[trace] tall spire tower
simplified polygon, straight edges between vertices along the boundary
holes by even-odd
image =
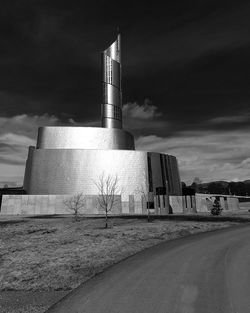
[[[102,79],[103,89],[102,112],[102,127],[107,128],[122,128],[122,102],[121,79],[121,41],[120,34],[118,34],[116,39],[107,49],[102,52]]]
[[[36,147],[30,147],[26,164],[24,183],[24,190],[27,194],[21,198],[17,197],[14,203],[12,197],[8,200],[3,199],[0,215],[4,212],[4,214],[40,214],[68,214],[64,203],[66,198],[81,193],[90,197],[86,207],[86,214],[102,214],[102,208],[97,205],[99,192],[97,186],[93,182],[99,182],[101,172],[105,177],[117,177],[119,181],[119,188],[123,191],[119,199],[119,205],[114,207],[113,214],[145,214],[147,210],[145,201],[141,201],[141,195],[136,192],[139,185],[152,196],[157,196],[155,203],[157,203],[155,214],[167,214],[169,210],[166,195],[181,195],[181,187],[176,157],[160,153],[135,150],[134,137],[122,127],[121,64],[121,55],[120,36],[119,32],[116,39],[102,54],[103,91],[102,110],[102,127],[58,126],[39,127]],[[159,202],[165,206],[158,207]]]

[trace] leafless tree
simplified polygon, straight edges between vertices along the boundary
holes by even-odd
[[[86,199],[82,192],[78,194],[74,195],[73,196],[69,198],[64,200],[64,204],[68,209],[70,211],[73,213],[75,221],[78,221],[78,217],[80,210],[84,209],[86,205]]]
[[[150,216],[150,208],[149,203],[150,201],[149,182],[148,174],[145,170],[143,173],[144,182],[142,182],[140,186],[137,188],[136,193],[139,194],[140,194],[141,198],[146,204],[147,214],[147,219],[149,223],[151,219]],[[143,203],[142,204],[143,206]]]
[[[193,183],[197,184],[197,185],[202,183],[202,181],[199,177],[195,177],[193,181]]]
[[[105,212],[105,228],[108,228],[108,216],[109,212],[111,212],[115,204],[119,202],[117,196],[121,195],[121,190],[118,185],[118,179],[117,175],[114,177],[110,175],[106,175],[103,173],[99,178],[99,180],[94,182],[98,190],[98,203],[101,210]]]

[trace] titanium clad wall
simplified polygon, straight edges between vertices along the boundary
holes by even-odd
[[[90,195],[94,195],[99,194],[94,182],[98,180],[102,173],[113,176],[118,175],[119,184],[122,189],[123,200],[129,201],[129,195],[136,194],[141,184],[145,183],[145,178],[143,174],[147,168],[147,152],[122,150],[92,150],[47,149],[43,150],[33,150],[32,156],[30,153],[28,162],[30,162],[29,171],[26,172],[25,183],[24,188],[28,194],[73,194],[81,192]]]
[[[119,102],[120,102],[120,91],[115,87],[109,84],[106,85],[108,86],[105,86],[103,97],[103,102],[106,104],[115,105]],[[104,114],[102,115],[106,116],[107,112],[103,111]],[[106,105],[104,106],[104,110],[105,110]],[[111,118],[113,117],[112,115]]]
[[[102,112],[102,126],[106,128],[115,128],[122,129],[122,103],[121,80],[121,74],[120,51],[121,50],[120,43],[120,36],[119,34],[114,43],[105,50],[102,54],[102,74],[103,72],[102,81],[103,89]]]
[[[141,196],[138,191],[142,185],[146,183],[148,167],[148,153],[143,151],[115,150],[90,150],[68,149],[30,149],[25,175],[24,184],[24,188],[28,194],[73,194],[81,192],[91,195],[96,195],[98,192],[94,182],[98,180],[102,173],[113,176],[117,175],[122,192],[123,201],[129,201],[129,195],[135,195],[137,201]],[[163,187],[160,158],[160,153],[150,153],[154,159],[151,163],[151,168],[153,180],[153,193],[156,187]],[[172,194],[182,195],[179,190],[174,190]],[[173,175],[173,179],[178,180],[178,172]]]
[[[112,149],[133,150],[135,149],[134,144],[134,139],[132,135],[128,132],[121,129],[113,129],[93,127],[62,127],[59,126],[55,127],[40,127],[38,131],[37,149],[101,149]]]

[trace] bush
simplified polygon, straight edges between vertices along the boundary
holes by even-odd
[[[220,215],[223,209],[222,208],[219,201],[217,200],[215,200],[211,209],[211,214],[214,215],[218,215],[216,216]]]

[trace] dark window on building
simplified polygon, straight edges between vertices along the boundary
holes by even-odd
[[[157,197],[158,207],[160,207],[160,196],[158,195]]]
[[[162,182],[163,186],[166,186],[166,178],[165,173],[164,158],[165,156],[161,154],[160,155],[160,162],[161,166]]]
[[[152,201],[148,201],[147,204],[147,208],[152,209],[154,209],[154,202]]]
[[[167,194],[166,191],[166,187],[156,187],[156,195],[166,195]]]
[[[149,192],[153,192],[153,187],[152,172],[151,157],[149,153],[147,157],[148,165],[148,177],[149,183],[148,181],[149,185]]]
[[[121,118],[121,111],[120,107],[116,106],[112,106],[114,107],[113,114],[113,118],[118,119],[120,120]]]

